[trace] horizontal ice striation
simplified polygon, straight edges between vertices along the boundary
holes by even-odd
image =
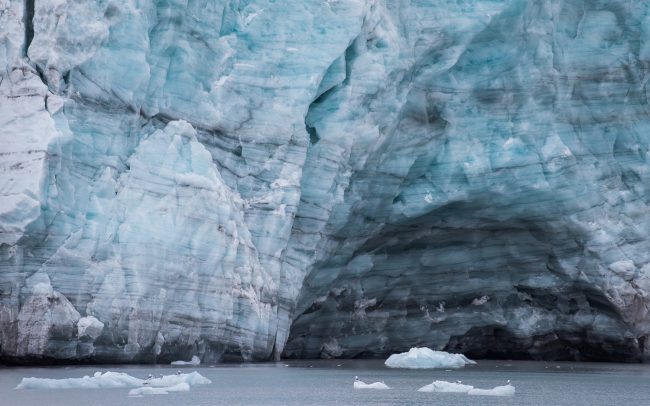
[[[527,1],[290,1],[6,1],[0,1],[0,308],[0,357],[14,361],[168,362],[198,355],[203,363],[236,358],[381,356],[422,346],[479,357],[634,360],[650,357],[650,247],[647,78],[650,65],[650,7],[643,2]]]

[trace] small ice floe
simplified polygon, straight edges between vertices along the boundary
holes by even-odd
[[[183,366],[188,365],[195,366],[200,365],[201,362],[198,356],[194,355],[191,359],[190,361],[184,361],[180,360],[171,362],[171,365],[176,366]]]
[[[491,389],[480,389],[474,388],[467,392],[469,395],[496,396],[515,396],[515,387],[511,384],[509,380],[508,380],[506,385],[501,386],[497,386]]]
[[[21,382],[17,385],[16,389],[90,389],[113,388],[136,388],[140,387],[159,388],[168,388],[182,383],[186,383],[190,386],[206,384],[211,384],[210,380],[204,377],[196,371],[188,374],[170,375],[166,375],[159,378],[154,378],[150,374],[147,379],[142,379],[123,373],[109,371],[104,373],[97,372],[91,377],[55,379],[43,378],[23,378]]]
[[[87,376],[79,378],[65,378],[61,379],[39,378],[32,377],[22,379],[15,389],[79,389],[119,388],[136,387],[141,386],[144,380],[134,377],[124,373],[112,372],[110,371],[105,373],[97,372],[91,377]]]
[[[354,389],[378,389],[382,390],[387,389],[391,389],[385,383],[381,382],[376,382],[369,384],[366,383],[362,381],[357,377],[359,376],[355,376],[354,384],[353,385]]]
[[[460,381],[453,382],[441,381],[437,380],[432,383],[424,386],[417,390],[420,392],[437,392],[460,393],[467,393],[474,388],[473,386],[464,384]]]
[[[467,358],[462,354],[453,354],[442,351],[435,351],[425,347],[413,347],[408,352],[397,354],[393,354],[385,361],[385,365],[391,368],[428,369],[426,368],[460,368],[470,364],[476,364],[476,362]]]
[[[170,392],[188,392],[190,389],[190,385],[184,381],[179,383],[168,387],[158,387],[144,386],[139,388],[131,389],[128,394],[130,396],[138,397],[146,395],[162,395],[167,394]]]

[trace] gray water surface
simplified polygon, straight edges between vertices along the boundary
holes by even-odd
[[[167,366],[104,366],[29,368],[0,368],[0,406],[42,405],[86,405],[100,406],[139,405],[330,405],[542,405],[629,405],[650,406],[650,364],[626,364],[502,361],[479,361],[477,365],[458,370],[410,370],[385,368],[382,361],[342,360],[318,360],[255,364],[235,364],[212,366],[184,367],[183,372],[197,371],[213,381],[211,385],[193,386],[190,392],[134,398],[127,396],[129,389],[93,389],[19,390],[13,389],[23,377],[62,378],[81,377],[99,371],[117,371],[144,378],[149,374],[172,374],[178,369]],[[509,378],[516,389],[515,397],[490,397],[448,393],[419,393],[417,389],[436,380],[459,381],[476,387],[489,388],[504,384]],[[384,381],[392,390],[354,390],[352,385],[355,374],[366,382]]]

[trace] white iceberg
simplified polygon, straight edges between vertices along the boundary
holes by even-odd
[[[191,373],[171,375],[166,375],[161,377],[148,380],[150,387],[169,387],[183,382],[188,384],[191,386],[208,384],[212,383],[210,379],[206,378],[199,373],[195,371]]]
[[[474,388],[472,387],[474,386],[462,384],[460,381],[456,382],[452,382],[442,381],[437,380],[432,383],[424,386],[417,390],[420,392],[437,392],[460,393],[467,393]]]
[[[468,393],[469,395],[498,396],[515,396],[515,387],[508,383],[507,385],[499,386],[495,387],[491,389],[471,389]]]
[[[469,364],[476,364],[476,362],[469,359],[461,354],[453,354],[442,351],[435,351],[425,347],[413,347],[408,352],[397,354],[393,354],[385,361],[385,365],[391,368],[428,369],[426,368],[461,368]]]
[[[381,389],[379,390],[391,389],[385,383],[381,382],[376,382],[369,384],[366,383],[358,379],[358,377],[355,377],[355,380],[353,386],[354,389]]]
[[[157,395],[162,395],[167,394],[170,392],[188,392],[190,389],[190,385],[186,382],[180,382],[180,383],[167,387],[157,387],[145,386],[129,390],[129,396]]]
[[[180,360],[171,362],[171,365],[175,366],[179,366],[190,365],[195,366],[200,365],[201,362],[198,356],[194,355],[192,357],[190,361],[184,361]]]
[[[112,372],[110,371],[103,374],[97,371],[92,377],[86,376],[79,378],[49,379],[51,378],[23,378],[20,383],[16,386],[16,389],[73,389],[82,388],[87,389],[110,388],[120,388],[141,386],[144,380],[134,377],[124,373]]]
[[[147,387],[168,388],[181,383],[185,383],[191,386],[212,383],[196,371],[188,374],[168,375],[159,378],[145,379],[147,380],[134,377],[125,373],[113,372],[110,371],[105,373],[97,372],[91,377],[55,379],[45,378],[23,378],[20,383],[16,386],[16,389],[77,389],[81,388],[86,389],[115,388],[135,388],[145,386],[145,381]]]

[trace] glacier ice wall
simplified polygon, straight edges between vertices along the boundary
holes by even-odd
[[[108,362],[168,361],[198,354],[204,360],[379,356],[418,345],[463,352],[471,356],[570,359],[638,360],[650,358],[650,196],[648,79],[650,70],[650,6],[647,2],[542,0],[391,1],[375,0],[228,0],[144,1],[0,0],[0,356],[5,360],[23,362],[50,360]]]

